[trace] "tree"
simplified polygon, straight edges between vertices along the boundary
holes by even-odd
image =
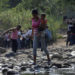
[[[9,2],[8,2],[10,6],[10,8],[16,7],[22,0],[9,0]]]

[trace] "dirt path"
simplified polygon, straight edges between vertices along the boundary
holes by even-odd
[[[52,44],[55,46],[66,46],[66,39],[58,39],[56,43]]]
[[[64,39],[56,39],[58,40],[54,43],[53,44],[53,45],[48,46],[48,48],[55,47],[53,48],[58,47],[65,47],[66,45],[66,38],[62,38]]]

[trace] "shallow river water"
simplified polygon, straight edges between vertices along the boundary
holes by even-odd
[[[75,75],[75,68],[73,67],[69,68],[64,68],[60,69],[59,67],[59,69],[55,68],[48,69],[44,70],[45,69],[39,69],[34,71],[30,71],[28,70],[24,72],[23,72],[20,74],[19,73],[14,75],[18,75]],[[1,73],[0,75],[2,75]]]
[[[44,70],[44,69],[35,70],[35,72],[28,72],[28,71],[22,74],[23,75],[75,75],[75,66],[73,64],[72,67],[68,68],[61,68],[63,69],[60,68],[58,69],[54,67],[54,68]]]

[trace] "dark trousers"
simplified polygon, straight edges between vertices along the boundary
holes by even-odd
[[[18,48],[18,44],[17,40],[13,39],[12,40],[12,51],[16,53]]]
[[[21,48],[25,48],[25,38],[23,38],[21,42]]]
[[[70,41],[70,45],[75,45],[75,35],[71,35]]]

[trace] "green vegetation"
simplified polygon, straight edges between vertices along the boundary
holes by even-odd
[[[60,25],[64,25],[62,23],[62,17],[65,15],[72,16],[73,16],[75,15],[71,13],[74,13],[75,9],[75,0],[0,0],[0,29],[7,29],[11,27],[15,26],[19,24],[21,24],[23,29],[24,29],[24,30],[29,28],[30,26],[31,28],[31,20],[32,14],[31,16],[31,11],[33,8],[37,8],[41,14],[41,12],[45,12],[47,15],[49,29],[51,30],[53,34],[53,38],[56,39],[57,35],[56,36],[56,32],[58,32],[58,31],[62,26]],[[69,14],[70,12],[70,15]]]

